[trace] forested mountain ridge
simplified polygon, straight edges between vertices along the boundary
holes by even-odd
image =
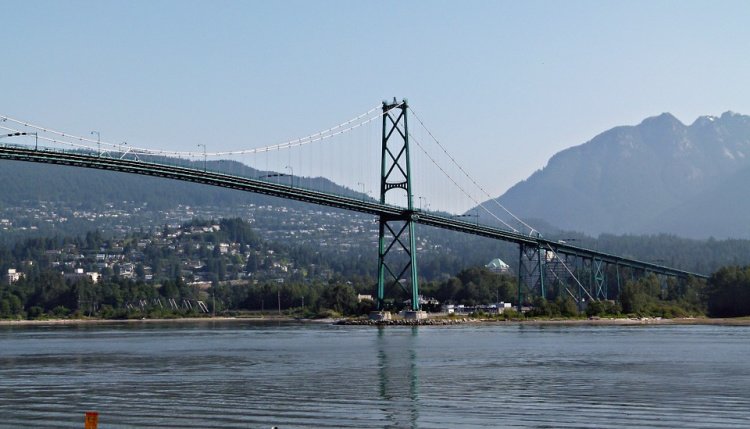
[[[90,209],[102,209],[105,204],[118,201],[136,201],[155,210],[170,208],[178,204],[198,206],[230,205],[249,202],[260,204],[278,203],[279,199],[262,195],[245,193],[216,187],[160,178],[99,170],[15,161],[1,161],[0,166],[0,181],[3,185],[3,191],[0,195],[0,207],[17,205],[26,201],[62,202]],[[246,177],[260,177],[272,172],[259,171],[238,162],[221,160],[207,162],[208,169],[236,174]],[[361,196],[355,192],[323,178],[307,178],[295,177],[295,183],[318,189],[326,189],[333,193]],[[167,158],[168,163],[179,163],[189,167],[202,168],[203,163]],[[282,183],[289,183],[290,177],[282,174],[276,180]],[[295,205],[293,201],[285,201],[289,205]]]
[[[599,134],[590,141],[555,154],[545,167],[511,188],[497,200],[521,217],[537,217],[564,230],[580,231],[594,236],[602,233],[623,234],[642,234],[665,233],[694,238],[750,238],[750,226],[741,216],[750,209],[750,188],[741,185],[750,175],[750,116],[727,112],[718,117],[704,116],[687,126],[668,113],[649,118],[634,126],[620,126]]]

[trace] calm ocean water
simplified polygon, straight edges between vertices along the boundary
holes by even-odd
[[[0,427],[82,428],[84,410],[99,411],[99,428],[324,428],[331,427],[360,428],[743,428],[750,427],[750,327],[700,326],[556,326],[498,325],[434,327],[371,327],[207,322],[201,323],[70,326],[0,327]]]

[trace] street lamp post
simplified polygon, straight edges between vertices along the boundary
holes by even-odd
[[[101,143],[100,132],[98,131],[91,131],[90,135],[95,135],[97,136],[97,140],[98,156],[101,157]]]
[[[291,165],[287,165],[286,167],[285,165],[285,169],[289,169],[290,170],[291,182],[290,180],[291,186],[292,187],[294,187],[294,173],[293,168]]]
[[[204,144],[199,144],[196,146],[201,147],[201,146],[203,147],[204,163],[204,172],[207,171],[207,162],[206,145]]]
[[[0,138],[12,137],[19,136],[34,135],[35,137],[35,150],[38,150],[38,133],[34,132],[33,133],[23,132],[14,132],[16,133],[11,133],[3,135],[0,136]]]

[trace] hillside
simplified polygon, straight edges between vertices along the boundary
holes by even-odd
[[[245,203],[266,204],[279,203],[279,199],[262,195],[245,193],[203,185],[167,179],[98,170],[3,160],[0,164],[0,180],[3,185],[3,191],[0,195],[0,207],[18,206],[25,202],[61,202],[86,209],[99,210],[106,204],[121,201],[133,201],[146,206],[151,210],[163,210],[180,204],[194,206],[230,206]],[[234,161],[209,161],[206,166],[210,170],[230,172],[248,177],[258,177],[270,173],[256,170]],[[337,194],[361,196],[354,191],[337,185],[324,178],[305,178],[295,177],[295,184],[316,189],[325,189]],[[204,163],[173,159],[168,161],[173,164],[202,167]],[[287,175],[277,178],[282,182],[291,180]],[[291,201],[284,201],[285,205],[301,204]]]
[[[511,188],[497,200],[521,217],[538,218],[562,229],[578,231],[593,235],[604,233],[623,234],[665,233],[694,238],[750,238],[750,227],[742,217],[750,208],[750,190],[741,185],[750,177],[750,117],[728,112],[719,117],[703,116],[687,127],[669,113],[646,119],[638,125],[617,127],[598,135],[588,142],[562,151],[553,156],[545,167]]]

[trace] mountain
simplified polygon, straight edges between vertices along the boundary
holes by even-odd
[[[64,202],[69,204],[95,209],[103,204],[120,201],[136,201],[157,209],[167,208],[177,204],[217,206],[251,201],[257,204],[279,203],[279,199],[258,194],[243,193],[232,190],[174,180],[99,170],[15,161],[1,161],[0,166],[0,183],[4,184],[0,197],[0,207],[18,205],[23,202],[32,201]],[[235,161],[220,160],[207,162],[205,167],[209,170],[253,178],[266,178],[277,183],[290,184],[291,176],[279,172],[257,170]],[[336,184],[325,178],[293,177],[294,185],[311,189],[319,189],[336,194],[362,198],[362,194]],[[204,162],[162,157],[151,157],[145,160],[204,169]],[[296,202],[286,201],[291,204]]]
[[[620,126],[600,134],[584,144],[564,150],[553,156],[545,167],[511,188],[496,200],[522,218],[538,218],[562,229],[578,231],[593,235],[604,233],[624,234],[665,233],[694,238],[750,238],[750,225],[743,216],[750,211],[750,187],[744,186],[750,178],[750,116],[727,112],[718,117],[704,116],[687,126],[668,113],[646,119],[636,126]]]

